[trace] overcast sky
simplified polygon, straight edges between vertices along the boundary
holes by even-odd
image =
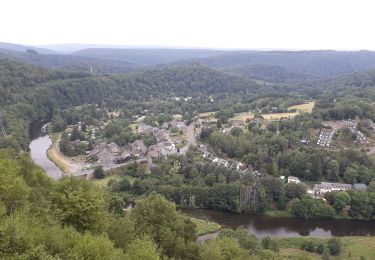
[[[38,45],[64,43],[84,43],[129,45],[222,48],[240,48],[319,49],[375,49],[375,5],[374,1],[352,0],[212,0],[52,0],[0,0],[0,41],[13,43]]]

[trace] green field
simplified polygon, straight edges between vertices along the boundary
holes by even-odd
[[[337,259],[360,259],[360,257],[364,257],[364,259],[375,259],[375,237],[373,236],[364,237],[358,236],[353,237],[344,237],[340,238],[343,247],[342,252]],[[280,246],[284,252],[291,251],[292,249],[297,250],[301,252],[300,248],[303,243],[307,241],[312,241],[316,243],[322,242],[326,243],[328,239],[324,238],[293,237],[295,238],[282,238],[278,239]],[[308,254],[311,256],[317,256],[312,259],[320,259],[320,256],[316,254]]]
[[[301,113],[311,113],[315,105],[315,101],[311,101],[304,104],[296,105],[295,105],[288,108],[288,110],[295,109]]]
[[[214,116],[217,111],[213,111],[209,112],[200,113],[197,115],[201,118],[205,118],[214,117]]]
[[[278,113],[262,114],[262,116],[265,120],[270,121],[278,120],[284,118],[292,118],[299,114],[298,112],[287,112],[285,113]]]
[[[122,179],[123,178],[127,178],[130,183],[133,183],[135,179],[136,178],[134,178],[130,176],[121,176],[117,174],[115,175],[108,176],[102,179],[92,179],[93,184],[99,187],[107,187],[109,181],[112,180],[118,181]]]
[[[197,227],[197,231],[198,235],[202,235],[206,234],[213,233],[219,230],[221,227],[220,225],[214,222],[199,219],[193,218],[189,218],[191,219],[193,223],[195,223]]]
[[[246,112],[235,114],[235,116],[229,120],[242,120],[245,124],[246,120],[254,118],[254,113],[253,113],[249,111],[250,112]]]

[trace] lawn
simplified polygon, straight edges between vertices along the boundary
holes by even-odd
[[[129,125],[130,129],[134,132],[132,133],[137,133],[138,131],[139,124],[137,123],[133,123]]]
[[[288,110],[295,109],[301,113],[311,113],[315,105],[315,101],[311,101],[304,104],[296,105],[295,105],[288,108]]]
[[[239,113],[235,114],[235,116],[229,120],[243,120],[241,121],[246,122],[247,119],[251,120],[250,119],[254,118],[254,114],[251,112],[242,112],[244,113]]]
[[[193,218],[189,218],[191,219],[193,223],[195,223],[197,227],[197,231],[198,235],[202,235],[206,234],[213,233],[219,230],[221,227],[220,225],[214,222],[199,219]]]
[[[290,118],[294,117],[300,113],[296,112],[287,112],[285,113],[276,113],[266,114],[262,114],[262,117],[266,120],[271,121],[278,120],[284,118]]]
[[[285,217],[292,217],[292,214],[290,212],[283,210],[269,210],[265,212],[265,216],[272,217],[282,217],[280,218]]]
[[[133,181],[136,179],[130,176],[121,176],[118,174],[114,175],[108,176],[102,179],[92,179],[93,182],[95,186],[102,187],[107,187],[108,182],[111,180],[119,181],[120,180],[123,178],[129,179],[127,180],[131,183],[135,182]]]
[[[174,114],[173,117],[174,120],[182,120],[183,116],[180,114]]]
[[[340,255],[340,259],[359,259],[362,255],[366,259],[375,259],[375,236],[369,236],[366,237],[362,236],[355,236],[353,237],[341,237],[342,245],[343,245],[342,252]],[[294,238],[282,238],[278,239],[281,248],[282,248],[281,252],[289,251],[293,249],[298,250],[304,242],[309,241],[313,241],[316,243],[325,242],[329,239],[323,238],[296,237]]]
[[[211,111],[213,112],[208,112],[200,113],[198,114],[200,118],[204,118],[213,117],[217,111]]]

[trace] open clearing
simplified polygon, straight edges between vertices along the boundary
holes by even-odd
[[[210,111],[212,112],[208,112],[200,113],[197,115],[201,118],[215,117],[214,116],[217,111]]]
[[[353,237],[341,237],[342,245],[343,249],[339,259],[359,259],[362,255],[366,259],[375,259],[375,237],[371,236],[355,236]],[[277,240],[280,242],[280,247],[282,248],[281,252],[287,253],[294,248],[294,250],[298,250],[305,241],[313,241],[316,243],[322,242],[326,243],[328,239],[320,238],[297,237],[293,238],[281,238]],[[307,254],[305,255],[313,256],[313,254]],[[299,251],[303,253],[300,249]]]
[[[206,234],[213,233],[219,230],[221,227],[220,225],[214,222],[210,221],[203,220],[194,218],[189,218],[191,219],[193,223],[195,223],[197,227],[197,231],[198,235],[202,235]]]
[[[244,113],[239,113],[235,114],[235,116],[229,120],[243,120],[241,121],[246,122],[246,120],[250,120],[250,119],[254,118],[254,114],[251,112],[242,112]]]
[[[266,114],[262,114],[262,117],[266,120],[271,121],[278,120],[284,118],[290,118],[294,117],[300,113],[296,112],[289,112],[287,113],[276,113]]]
[[[131,128],[131,129],[133,133],[137,133],[138,131],[139,124],[137,123],[133,123],[128,126]]]
[[[296,105],[295,105],[288,108],[288,110],[295,109],[301,113],[311,113],[315,105],[315,101],[311,101],[304,104]]]

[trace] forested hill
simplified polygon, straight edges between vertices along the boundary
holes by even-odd
[[[41,54],[34,50],[30,49],[22,52],[13,50],[5,49],[0,48],[0,57],[5,58],[11,59],[48,68],[51,68],[69,71],[87,72],[91,72],[95,74],[120,73],[131,72],[140,69],[139,65],[134,64],[124,61],[105,60],[101,59],[77,56],[71,55],[49,54]]]
[[[317,80],[321,78],[316,75],[308,73],[303,72],[285,67],[276,65],[254,64],[246,64],[227,68],[224,69],[224,71],[239,75],[250,80],[260,80],[273,83],[286,83],[299,82],[309,80]]]
[[[21,52],[24,52],[28,50],[33,50],[39,52],[37,53],[46,54],[56,54],[56,52],[50,49],[44,48],[35,47],[9,43],[1,42],[0,43],[0,49],[4,49]]]
[[[125,61],[137,64],[150,66],[151,65],[165,64],[182,60],[202,58],[216,56],[227,52],[219,50],[193,49],[136,49],[132,48],[126,49],[104,48],[90,48],[71,53],[74,55],[85,57],[105,59],[115,60],[120,61]]]
[[[258,65],[267,65],[280,66],[293,71],[310,74],[319,77],[330,78],[364,70],[375,69],[375,52],[365,51],[238,51],[227,53],[213,57],[194,60],[200,63],[215,68],[229,69],[240,66],[257,64]]]
[[[86,73],[72,72],[66,72],[54,70],[45,69],[37,66],[30,65],[15,61],[0,58],[0,106],[4,106],[18,102],[18,100],[25,92],[26,94],[27,89],[35,87],[39,84],[53,80],[57,80],[77,78],[80,79],[90,75]]]
[[[266,91],[267,88],[259,85],[252,81],[247,80],[240,77],[217,71],[205,66],[193,64],[176,66],[160,69],[156,69],[134,74],[127,76],[120,76],[116,75],[109,77],[122,86],[121,89],[128,89],[137,93],[143,93],[148,94],[148,97],[158,97],[168,95],[199,95],[201,94],[219,96],[234,93],[238,95],[246,93],[254,93]]]
[[[89,74],[60,72],[45,69],[8,60],[0,60],[1,65],[0,92],[4,98],[0,100],[6,127],[11,138],[0,146],[20,145],[26,149],[28,142],[28,127],[32,121],[49,116],[61,109],[88,103],[99,104],[106,101],[115,107],[117,102],[121,103],[134,100],[147,101],[157,98],[176,96],[210,95],[217,97],[224,95],[251,95],[265,91],[269,88],[250,81],[202,66],[194,65],[187,65],[175,67],[151,70],[130,74],[106,76],[93,76]]]

